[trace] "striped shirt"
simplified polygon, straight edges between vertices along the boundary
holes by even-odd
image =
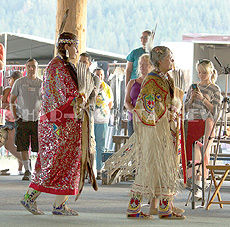
[[[200,119],[206,120],[208,118],[216,119],[219,113],[221,101],[221,91],[218,85],[212,84],[208,85],[198,85],[199,88],[201,92],[208,100],[213,106],[213,113],[210,112],[210,111],[203,102],[204,101],[196,99],[191,103],[193,104],[189,104],[192,91],[192,86],[189,88],[185,102],[185,119],[189,120]]]

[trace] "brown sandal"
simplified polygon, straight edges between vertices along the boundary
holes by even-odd
[[[10,175],[9,171],[8,173],[9,169],[3,169],[5,170],[0,170],[0,175],[5,176],[6,176]]]
[[[153,217],[151,215],[145,214],[141,211],[140,212],[131,214],[132,213],[127,213],[127,218],[134,219],[153,219]]]
[[[185,210],[177,207],[173,207],[172,210],[174,212],[178,214],[181,214],[185,212]],[[149,211],[150,216],[151,215],[157,215],[158,214],[158,210],[159,209],[155,208]]]
[[[181,214],[185,212],[185,210],[177,207],[173,207],[172,210],[174,212],[178,214]]]
[[[186,216],[184,216],[184,215],[173,212],[171,214],[167,215],[159,215],[159,218],[162,219],[175,219],[182,220],[186,218]]]

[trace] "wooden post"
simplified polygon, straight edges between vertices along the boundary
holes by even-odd
[[[77,35],[79,42],[78,51],[78,55],[75,63],[76,63],[81,53],[86,51],[86,36],[87,16],[87,0],[57,0],[57,4],[56,23],[56,30],[55,43],[59,34],[59,30],[63,19],[63,17],[67,9],[69,9],[69,12],[63,32],[70,32],[76,35]],[[56,47],[55,49],[55,56],[56,54]]]

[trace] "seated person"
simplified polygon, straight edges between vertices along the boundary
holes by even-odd
[[[188,121],[187,138],[186,145],[187,159],[188,161],[192,160],[192,143],[200,139],[204,134],[203,151],[205,151],[204,158],[204,170],[205,168],[204,178],[207,179],[208,175],[208,171],[205,166],[208,165],[210,158],[210,151],[214,136],[214,130],[211,136],[210,134],[214,124],[214,122],[218,115],[220,109],[221,97],[221,92],[219,87],[215,83],[217,76],[217,72],[213,64],[210,60],[206,59],[202,59],[196,64],[196,68],[198,73],[198,78],[201,80],[196,84],[192,84],[189,89],[185,102],[185,117]],[[201,159],[200,146],[195,146],[195,160],[199,162]],[[195,183],[199,186],[201,186],[201,169],[197,175],[196,173]],[[195,197],[200,198],[202,195],[202,191],[198,188],[195,193]],[[210,135],[211,139],[209,140]]]

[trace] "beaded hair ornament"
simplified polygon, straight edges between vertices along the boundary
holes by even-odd
[[[163,50],[161,48],[157,47],[156,48],[155,46],[154,51],[159,54],[163,54]]]
[[[78,45],[79,44],[79,40],[67,39],[59,39],[58,42],[58,44],[71,44],[69,45],[74,44]]]

